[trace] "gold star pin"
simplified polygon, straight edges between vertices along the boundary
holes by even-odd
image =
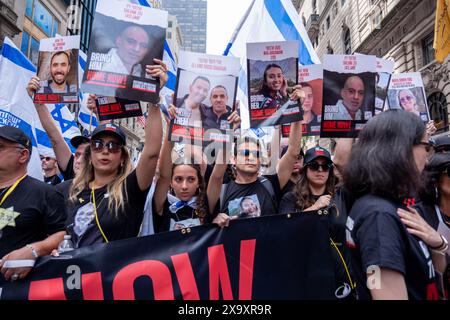
[[[19,212],[14,212],[14,207],[7,208],[9,209],[0,208],[0,230],[7,226],[16,227],[15,220],[20,214]]]

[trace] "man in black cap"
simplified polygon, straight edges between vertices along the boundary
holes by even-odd
[[[433,145],[435,153],[446,153],[450,152],[450,135],[447,131],[446,133],[435,136],[430,139]]]
[[[50,254],[52,250],[56,248],[64,236],[66,213],[62,195],[52,187],[27,175],[27,166],[29,162],[32,150],[32,144],[30,138],[20,129],[8,126],[0,127],[0,266],[2,275],[5,279],[14,281],[25,277],[31,269],[37,257]]]

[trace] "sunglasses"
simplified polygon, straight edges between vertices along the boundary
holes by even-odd
[[[113,153],[118,153],[121,149],[123,145],[122,144],[111,141],[110,141],[106,143],[102,140],[93,140],[91,143],[91,147],[94,152],[98,153],[103,151],[105,147],[107,148],[108,152]]]
[[[251,154],[255,157],[258,158],[260,158],[260,152],[261,151],[255,150],[241,149],[243,150],[239,150],[238,153],[239,155],[247,157]]]
[[[414,98],[411,96],[407,96],[402,98],[399,100],[402,102],[408,101],[412,101]]]
[[[48,161],[49,161],[53,158],[49,157],[41,157],[41,161],[45,161],[43,160]]]
[[[322,170],[323,171],[328,171],[332,168],[332,164],[328,163],[324,164],[320,164],[317,162],[312,162],[308,164],[307,163],[307,167],[311,169],[313,171],[318,171],[320,167]]]

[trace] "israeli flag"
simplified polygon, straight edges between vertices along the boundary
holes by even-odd
[[[299,16],[290,0],[254,0],[247,11],[244,17],[242,18],[225,50],[224,55],[229,55],[240,58],[242,68],[239,77],[239,82],[237,95],[237,99],[240,100],[240,106],[242,123],[241,125],[242,129],[248,129],[250,125],[248,108],[247,85],[247,66],[246,43],[253,42],[263,42],[293,40],[299,41],[299,65],[319,64],[320,60],[315,52]]]
[[[78,114],[78,122],[82,127],[84,131],[91,133],[98,125],[98,121],[96,117],[95,113],[91,113],[87,106],[87,101],[90,94],[80,92],[80,108]],[[79,49],[79,70],[78,74],[79,78],[79,83],[82,83],[82,81],[86,65],[87,55]]]
[[[50,140],[43,128],[41,124],[33,102],[26,90],[30,78],[36,74],[36,68],[22,53],[7,36],[4,41],[0,58],[0,126],[8,125],[21,128],[32,140],[33,147],[32,158],[29,165],[29,174],[34,177],[43,180],[41,165],[39,154],[53,156],[54,154]],[[72,114],[64,104],[57,104],[55,105],[47,105],[56,125],[60,129],[63,136],[70,147],[70,139],[80,133]]]

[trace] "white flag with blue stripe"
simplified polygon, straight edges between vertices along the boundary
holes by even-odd
[[[88,94],[80,92],[80,108],[78,114],[78,120],[79,124],[83,127],[83,131],[91,132],[98,126],[98,122],[95,113],[91,113],[87,106]],[[85,53],[80,50],[79,53],[79,74],[78,72],[79,79],[79,83],[82,83],[82,81],[86,65],[87,57]]]
[[[22,53],[9,38],[5,38],[2,50],[0,64],[0,125],[12,125],[21,128],[32,138],[33,146],[32,160],[29,166],[29,174],[42,180],[42,172],[40,163],[39,154],[55,156],[50,141],[41,124],[33,102],[27,93],[26,88],[31,77],[36,74],[36,68]],[[75,122],[72,114],[64,104],[58,104],[56,105],[47,105],[56,125],[61,131],[64,138],[68,144],[72,137],[81,134]]]
[[[247,85],[247,66],[246,43],[255,42],[263,42],[293,40],[299,41],[299,64],[303,65],[318,64],[320,61],[315,51],[298,14],[290,0],[254,0],[234,32],[231,40],[227,46],[224,55],[232,55],[241,59],[241,71],[239,77],[239,83],[238,87],[237,98],[240,102],[242,125],[242,129],[248,129],[250,124],[248,110]]]

